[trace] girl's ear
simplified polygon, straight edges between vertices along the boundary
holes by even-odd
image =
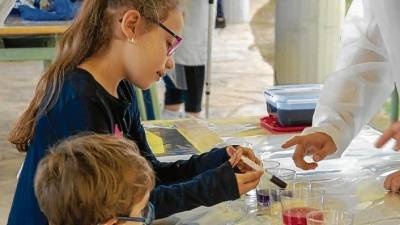
[[[138,36],[139,26],[139,22],[140,24],[141,17],[140,13],[136,10],[128,10],[124,15],[122,19],[121,26],[122,33],[126,36],[124,37],[127,38],[129,40],[135,39],[136,36]]]
[[[100,225],[116,225],[118,221],[115,219],[111,219],[109,220],[103,224]]]

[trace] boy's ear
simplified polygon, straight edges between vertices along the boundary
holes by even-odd
[[[139,23],[141,19],[141,17],[140,13],[136,10],[128,10],[124,15],[122,19],[121,26],[122,31],[126,38],[129,39],[135,38],[138,35],[138,31]]]
[[[111,219],[107,221],[103,224],[100,225],[116,225],[118,221],[119,220],[113,219]]]

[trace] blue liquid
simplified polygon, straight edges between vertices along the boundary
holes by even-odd
[[[269,190],[257,190],[256,192],[258,205],[261,206],[266,207],[270,205],[270,201]]]

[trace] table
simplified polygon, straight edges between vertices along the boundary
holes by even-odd
[[[0,60],[4,61],[25,60],[37,60],[44,61],[46,66],[54,58],[55,52],[55,48],[56,42],[60,37],[70,26],[71,22],[67,21],[55,22],[38,22],[24,21],[18,17],[9,16],[6,21],[7,26],[0,26],[0,38],[16,38],[27,39],[35,37],[39,37],[48,41],[48,45],[41,47],[33,47],[26,43],[24,47],[12,48],[0,48]]]
[[[279,134],[266,132],[257,125],[257,117],[253,118],[225,119],[218,121],[207,122],[211,130],[218,134],[225,144],[234,144],[243,143],[252,144],[255,151],[262,157],[280,161],[281,167],[295,169],[298,173],[298,180],[304,180],[320,186],[326,190],[328,207],[339,207],[355,214],[355,225],[396,217],[400,217],[400,195],[387,193],[383,186],[384,179],[387,174],[400,169],[400,154],[391,150],[391,142],[382,150],[377,150],[373,146],[380,133],[369,127],[365,127],[355,139],[340,159],[332,159],[321,162],[317,170],[305,172],[295,168],[291,158],[292,150],[283,150],[279,147],[284,141],[296,134]],[[186,224],[195,225],[210,224],[214,225],[237,224],[247,224],[251,225],[262,224],[280,224],[280,218],[257,214],[254,195],[246,195],[240,199],[229,203],[225,202],[212,207],[201,207],[187,212],[183,212],[157,222],[156,224]],[[160,157],[161,161],[171,161],[180,158],[188,158],[188,155]]]

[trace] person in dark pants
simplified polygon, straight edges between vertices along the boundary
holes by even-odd
[[[163,78],[166,85],[164,108],[162,115],[162,119],[169,119],[180,118],[188,116],[200,117],[205,77],[205,66],[207,62],[207,42],[209,6],[207,1],[188,0],[184,2],[183,6],[186,13],[185,24],[183,31],[183,40],[182,44],[173,57],[176,65],[174,70],[168,73],[168,77]],[[184,102],[184,113],[181,112],[182,105]]]
[[[164,76],[163,81],[164,79],[166,89],[164,102],[166,106],[179,107],[184,103],[185,111],[188,115],[198,116],[202,109],[202,99],[204,86],[205,76],[205,66],[204,65],[200,66],[182,66],[184,72],[183,76],[185,76],[187,89],[186,90],[178,89],[173,82],[169,76]]]
[[[216,24],[216,28],[225,28],[226,26],[226,21],[224,16],[223,7],[223,0],[218,0],[217,3],[217,13]]]

